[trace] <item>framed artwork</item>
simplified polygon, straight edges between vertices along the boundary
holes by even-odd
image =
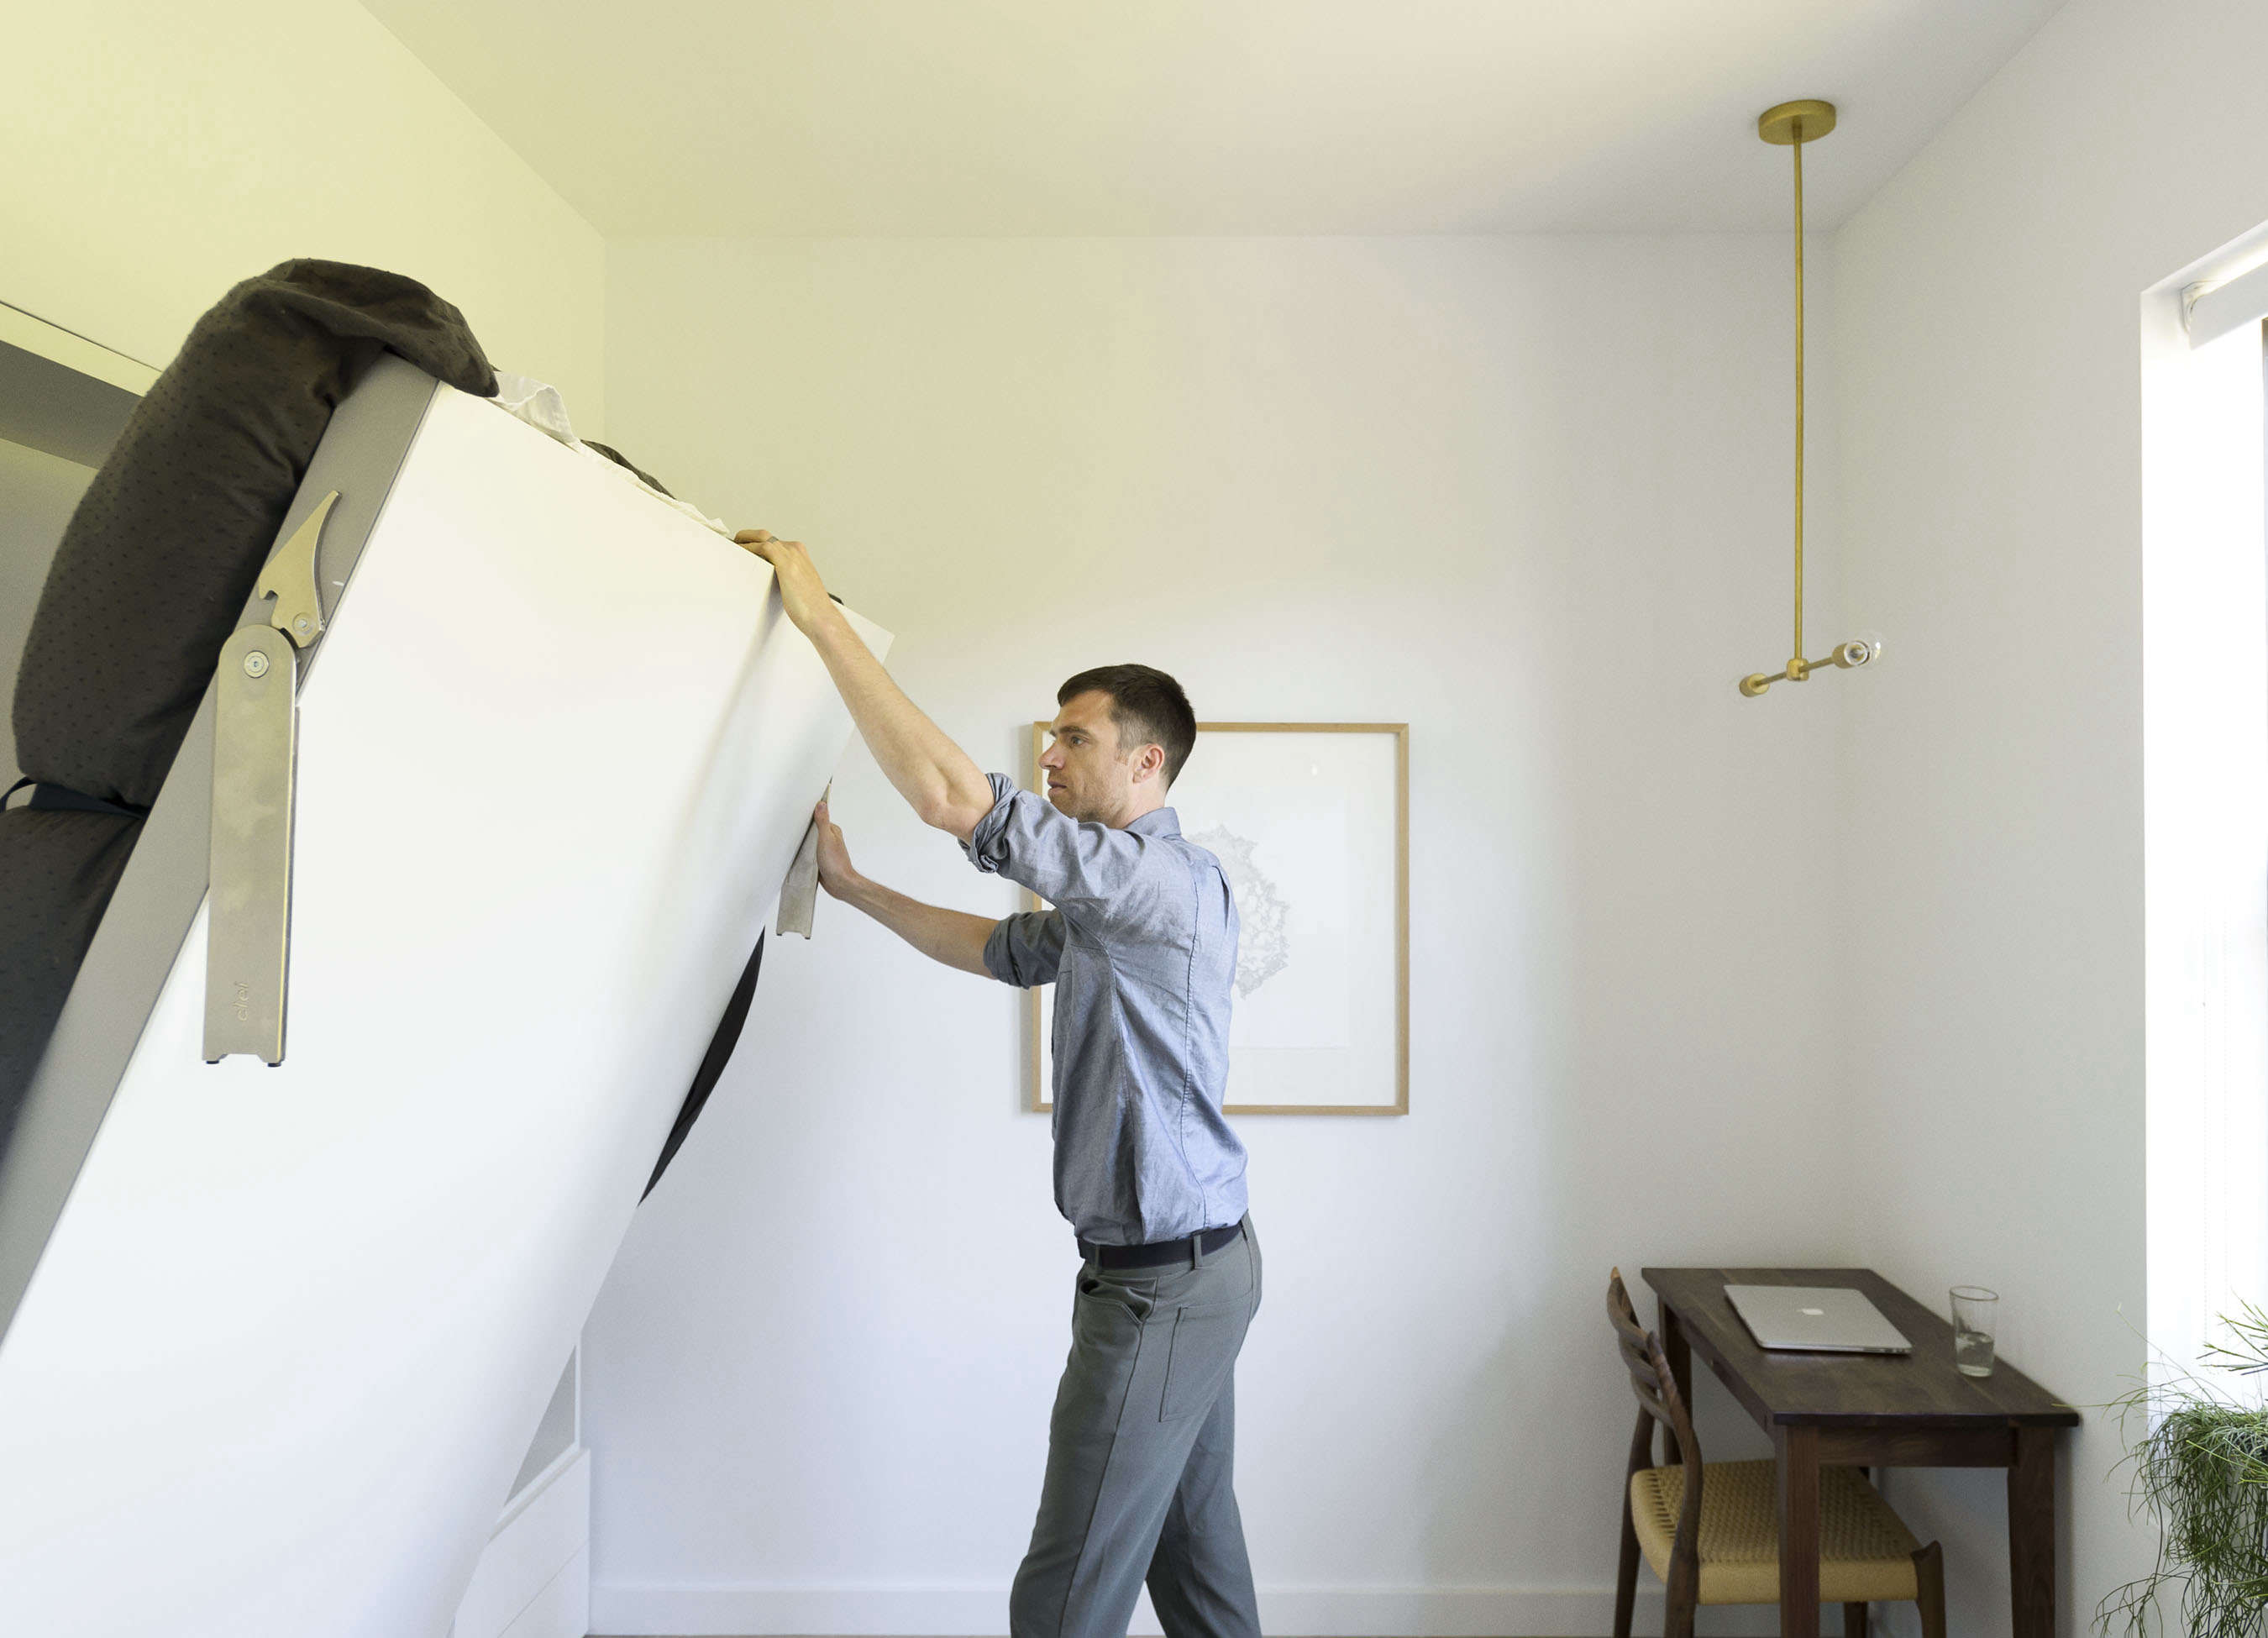
[[[1240,947],[1232,1009],[1226,1113],[1406,1114],[1408,1110],[1408,725],[1362,723],[1199,723],[1197,745],[1168,798],[1185,837],[1219,857],[1240,911]],[[1051,1110],[1053,986],[1027,992],[1030,1108]],[[1045,795],[1037,767],[1049,725],[1035,722],[1027,787]],[[1048,908],[1027,891],[1027,908]]]

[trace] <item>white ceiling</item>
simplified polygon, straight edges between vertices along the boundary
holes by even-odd
[[[1293,234],[1770,229],[1788,222],[1788,155],[1755,137],[1755,114],[1782,100],[1822,95],[1840,105],[1843,128],[1806,156],[1808,210],[1829,227],[1863,203],[2040,26],[2060,0],[364,0],[364,5],[605,235]]]

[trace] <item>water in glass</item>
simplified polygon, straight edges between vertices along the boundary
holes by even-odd
[[[1998,1294],[1982,1287],[1954,1287],[1949,1293],[1955,1365],[1960,1373],[1974,1377],[1989,1376],[1993,1369]]]

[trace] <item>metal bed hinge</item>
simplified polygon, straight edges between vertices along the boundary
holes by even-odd
[[[325,629],[316,572],[321,529],[339,494],[332,491],[270,558],[256,581],[256,596],[272,601],[268,623],[247,625],[232,635],[222,650],[217,673],[210,860],[209,938],[203,1058],[210,1064],[238,1052],[256,1055],[272,1067],[283,1061],[288,975],[299,650],[311,646]]]

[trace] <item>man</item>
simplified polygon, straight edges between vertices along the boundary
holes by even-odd
[[[1246,1213],[1245,1150],[1221,1115],[1238,922],[1218,860],[1184,839],[1165,795],[1195,741],[1195,718],[1178,683],[1145,666],[1104,667],[1064,683],[1042,767],[1047,801],[979,767],[904,696],[830,601],[802,545],[747,530],[737,538],[773,564],[787,614],[821,653],[875,760],[924,823],[955,836],[976,867],[1027,886],[1056,908],[994,920],[916,902],[858,875],[823,802],[818,809],[821,885],[945,964],[1026,987],[1055,982],[1054,1171],[1057,1206],[1074,1227],[1084,1261],[1076,1283],[1071,1347],[1053,1410],[1048,1464],[1032,1541],[1010,1597],[1012,1638],[1123,1638],[1145,1579],[1168,1638],[1260,1638],[1256,1604],[1233,1483],[1233,1365],[1261,1294],[1261,1257]]]

